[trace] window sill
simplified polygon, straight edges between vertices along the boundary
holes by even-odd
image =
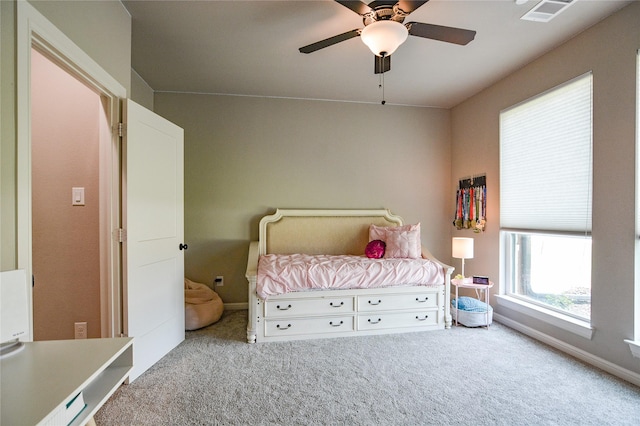
[[[497,298],[498,305],[503,306],[511,310],[527,315],[577,335],[586,339],[591,340],[595,329],[587,322],[550,310],[541,307],[524,301],[520,299],[505,295],[498,295]],[[640,351],[640,346],[637,350]]]
[[[625,342],[629,344],[630,350],[634,357],[639,358],[640,358],[640,341],[636,340],[630,340],[626,339]]]

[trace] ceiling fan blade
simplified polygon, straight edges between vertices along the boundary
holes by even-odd
[[[346,40],[359,36],[361,32],[361,29],[355,29],[323,40],[322,40],[300,48],[299,47],[299,52],[308,54],[316,51],[333,45]]]
[[[391,66],[390,61],[391,55],[382,57],[380,56],[374,55],[374,72],[375,74],[379,74],[384,73],[390,70]]]
[[[375,0],[369,3],[368,2],[368,7],[373,10],[377,9],[377,8],[382,6],[386,7],[391,8],[397,3],[397,0]]]
[[[476,31],[444,26],[414,22],[405,23],[410,35],[452,43],[461,45],[465,45],[475,39]]]
[[[398,3],[398,7],[403,11],[408,14],[412,12],[421,6],[425,3],[429,1],[430,0],[399,0]]]
[[[371,7],[359,0],[354,1],[354,0],[348,1],[350,0],[334,0],[338,3],[348,8],[358,14],[363,15],[372,11]]]

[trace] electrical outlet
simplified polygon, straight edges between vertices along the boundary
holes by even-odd
[[[75,339],[87,339],[87,322],[76,322],[75,325]]]
[[[217,276],[214,280],[214,285],[219,287],[224,285],[224,277],[222,276]]]

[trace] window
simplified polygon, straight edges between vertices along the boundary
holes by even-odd
[[[636,74],[636,218],[635,269],[634,314],[634,339],[624,340],[629,344],[633,357],[640,358],[640,49],[637,53]]]
[[[500,113],[500,172],[501,176],[500,203],[500,217],[502,233],[504,275],[507,294],[553,311],[582,320],[590,320],[591,288],[592,125],[592,76],[590,72]]]
[[[636,192],[636,237],[636,267],[634,311],[634,331],[636,344],[640,346],[640,49],[637,53],[636,76]],[[640,347],[633,353],[640,358]]]

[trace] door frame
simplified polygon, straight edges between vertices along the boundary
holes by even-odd
[[[111,139],[108,145],[101,142],[100,237],[101,269],[100,297],[101,301],[101,337],[114,337],[120,335],[122,329],[121,308],[121,246],[116,236],[121,223],[120,212],[120,162],[121,144],[117,129],[120,118],[120,100],[127,97],[126,89],[32,6],[25,1],[17,1],[16,43],[17,69],[17,219],[17,265],[19,269],[25,269],[28,276],[32,276],[31,151],[31,48],[37,49],[50,59],[94,90],[101,98],[110,129],[104,129],[100,133],[109,134]],[[28,285],[28,297],[30,324],[27,340],[33,340],[33,298],[32,287]]]

